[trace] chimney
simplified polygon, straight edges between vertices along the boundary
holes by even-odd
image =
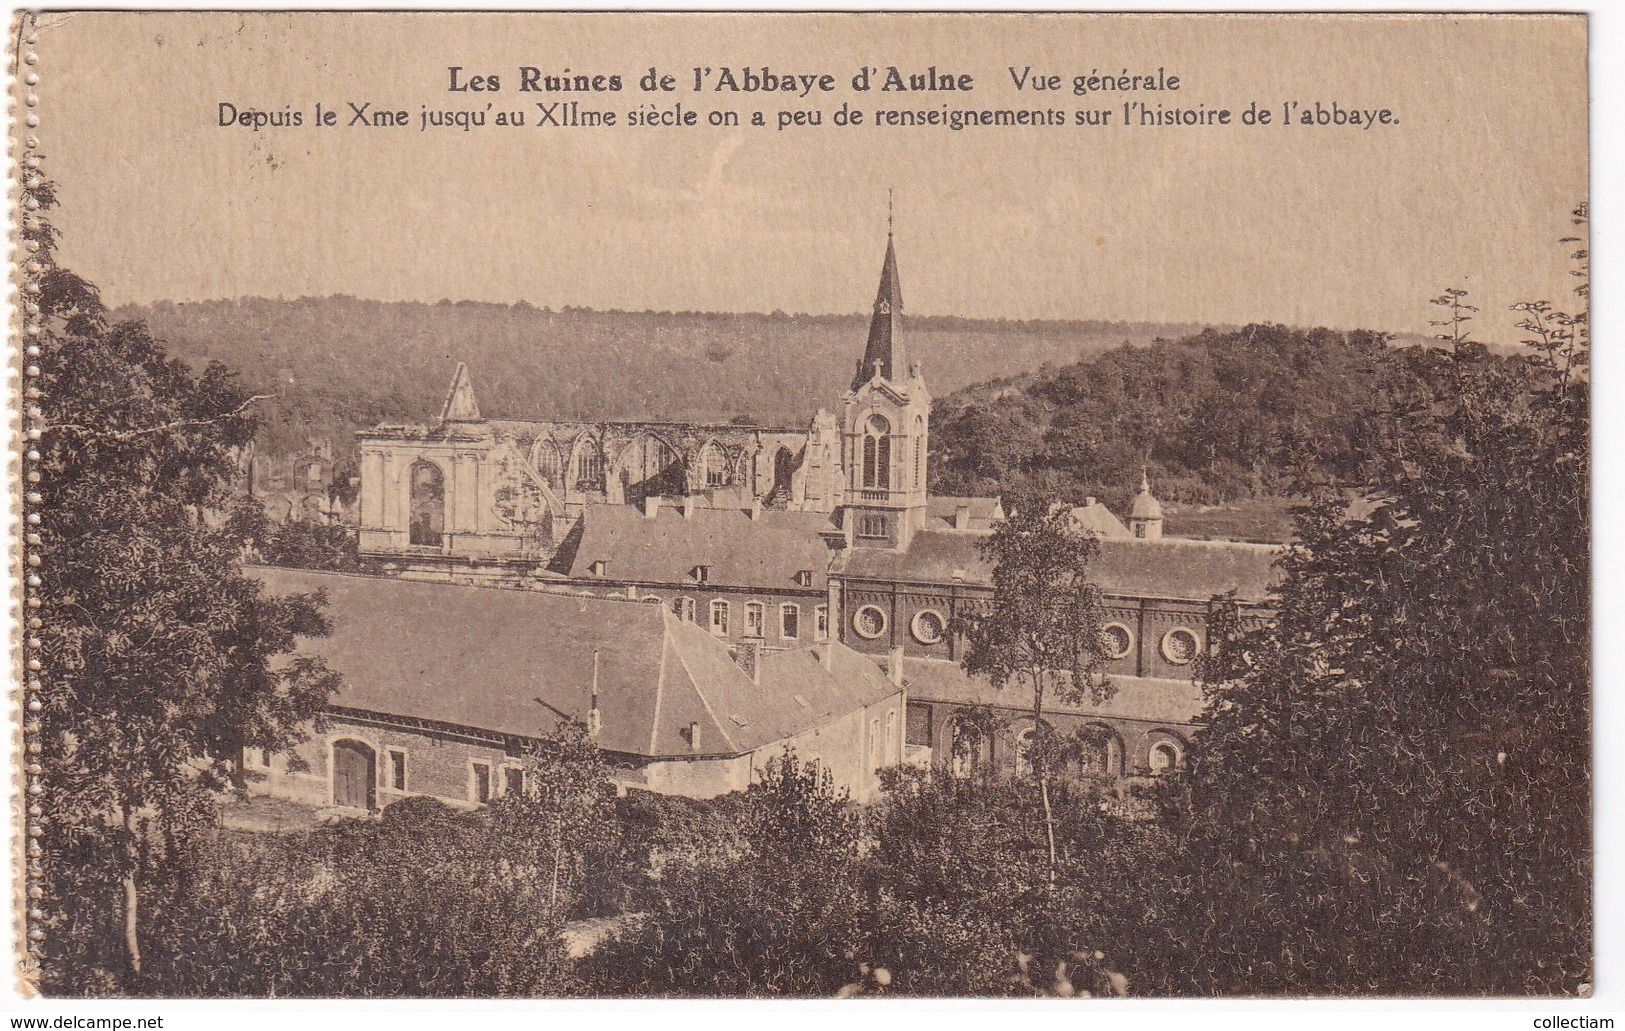
[[[834,641],[826,641],[817,649],[819,657],[820,664],[825,671],[832,671],[833,667],[833,653]]]
[[[1084,507],[1091,508],[1097,504],[1097,498],[1094,496],[1086,496],[1084,503]]]
[[[742,640],[735,649],[735,660],[740,669],[756,684],[760,683],[759,663],[760,659],[760,642],[753,640]]]
[[[644,500],[644,514],[646,519],[652,520],[657,518],[659,511],[662,498],[657,495],[649,495]]]
[[[752,521],[756,521],[760,519],[762,512],[762,502],[760,498],[753,498],[750,508],[746,510],[748,518]]]
[[[701,739],[701,726],[697,721],[689,723],[688,732],[689,740],[691,751],[696,753],[700,751],[702,746]]]
[[[696,499],[694,495],[688,494],[683,497],[682,502],[682,513],[684,518],[692,521],[696,507]]]
[[[970,529],[970,506],[967,504],[960,504],[955,508],[953,528],[961,531]]]
[[[894,685],[903,686],[903,673],[904,651],[903,646],[895,646],[889,651],[887,672],[888,678]]]

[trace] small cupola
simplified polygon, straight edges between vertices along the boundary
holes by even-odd
[[[1161,539],[1163,531],[1163,512],[1161,504],[1153,494],[1149,482],[1148,471],[1143,469],[1141,486],[1132,503],[1128,521],[1133,537],[1143,539]]]

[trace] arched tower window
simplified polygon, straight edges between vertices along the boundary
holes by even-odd
[[[890,426],[886,419],[879,415],[871,415],[865,424],[863,444],[862,486],[866,488],[887,489],[890,485]]]
[[[440,547],[445,527],[445,498],[443,474],[438,466],[429,461],[417,461],[410,469],[410,495],[409,544],[416,546]]]

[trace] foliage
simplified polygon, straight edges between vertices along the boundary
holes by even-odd
[[[516,856],[482,816],[427,812],[392,814],[379,822],[346,824],[284,839],[220,840],[201,858],[198,875],[155,905],[153,937],[158,944],[145,988],[164,996],[351,997],[490,997],[574,994],[579,988],[569,971],[559,935],[562,921],[550,905],[551,877],[548,867]]]
[[[574,722],[561,721],[551,733],[536,743],[523,759],[524,791],[506,793],[492,804],[491,812],[496,830],[507,841],[509,853],[528,857],[537,868],[547,871],[549,912],[563,917],[575,909],[572,900],[595,880],[588,866],[604,866],[616,850],[614,789],[609,780],[609,768],[586,727]]]
[[[1067,507],[1023,503],[979,545],[985,558],[993,563],[991,599],[955,615],[953,632],[964,637],[965,649],[961,663],[969,675],[984,675],[1000,690],[1012,681],[1023,682],[1031,694],[1031,736],[1024,753],[1041,791],[1052,875],[1057,861],[1048,780],[1061,745],[1042,716],[1047,695],[1075,705],[1087,699],[1098,705],[1115,691],[1103,670],[1110,657],[1103,635],[1105,622],[1102,589],[1089,579],[1089,564],[1100,553],[1097,538],[1074,522]]]
[[[284,749],[322,708],[338,680],[317,659],[280,660],[298,637],[327,633],[318,596],[269,597],[238,569],[238,546],[217,518],[228,497],[234,451],[252,435],[251,403],[224,368],[211,364],[195,374],[137,323],[109,324],[95,288],[53,261],[54,231],[37,211],[24,221],[23,242],[42,269],[32,320],[40,329],[39,415],[46,425],[39,447],[45,520],[36,549],[48,557],[49,581],[33,631],[39,640],[41,710],[32,736],[48,775],[41,800],[48,949],[108,964],[120,948],[129,974],[139,973],[141,936],[138,918],[142,878],[175,861],[211,818],[213,799],[229,782],[242,746]],[[46,210],[56,199],[50,185],[31,178],[24,198]],[[63,969],[47,957],[48,975]]]
[[[849,979],[855,963],[847,956],[857,941],[859,842],[857,818],[843,792],[835,790],[828,772],[787,752],[771,760],[745,796],[740,822],[743,852],[720,870],[710,862],[686,863],[674,855],[662,868],[660,894],[647,918],[616,935],[588,960],[587,974],[596,989],[608,994],[691,996],[833,996]]]
[[[240,545],[245,560],[286,567],[330,571],[352,572],[360,569],[357,539],[352,528],[340,525],[290,519],[278,522],[269,519],[258,502],[245,496],[234,499],[226,530]]]
[[[1125,500],[1133,495],[1143,465],[1149,465],[1160,495],[1171,500],[1201,504],[1292,492],[1302,483],[1359,482],[1381,455],[1374,432],[1375,414],[1366,399],[1397,371],[1390,360],[1394,350],[1385,334],[1363,331],[1346,333],[1257,324],[1230,331],[1208,330],[1176,341],[1160,340],[1149,347],[1120,347],[1060,368],[967,389],[939,400],[933,415],[932,490],[949,494],[1041,494],[1079,503],[1088,495]]]
[[[353,432],[385,420],[428,419],[438,413],[452,369],[445,342],[458,341],[455,359],[468,362],[486,415],[517,419],[596,419],[637,411],[652,419],[715,422],[738,413],[717,408],[717,398],[738,396],[740,382],[751,383],[748,412],[772,425],[805,425],[820,403],[832,404],[851,375],[854,342],[864,338],[870,316],[648,311],[551,310],[530,304],[382,302],[332,295],[288,300],[260,298],[159,303],[131,310],[198,366],[215,359],[239,370],[252,389],[280,395],[267,409],[258,442],[262,455],[295,455],[312,438],[325,438],[353,459]],[[912,316],[907,322],[912,348],[939,392],[1133,341],[1195,331],[1194,325],[1083,320],[1031,322]],[[856,281],[853,301],[866,306],[871,295]]]
[[[1300,512],[1297,544],[1285,558],[1276,620],[1250,631],[1233,622],[1213,635],[1220,648],[1204,665],[1209,690],[1208,729],[1194,744],[1191,773],[1171,800],[1170,813],[1189,843],[1193,880],[1183,921],[1194,933],[1180,966],[1195,994],[1316,992],[1574,994],[1591,978],[1591,916],[1588,412],[1581,335],[1538,337],[1534,355],[1519,362],[1497,361],[1469,339],[1465,293],[1452,289],[1438,298],[1449,348],[1403,359],[1418,388],[1392,407],[1400,436],[1370,490],[1371,517],[1348,519],[1341,497],[1319,497]],[[1543,302],[1517,309],[1561,326],[1584,326],[1584,315],[1562,315]]]

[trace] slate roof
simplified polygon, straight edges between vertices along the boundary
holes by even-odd
[[[1112,676],[1113,696],[1097,706],[1086,699],[1079,704],[1067,704],[1052,695],[1045,698],[1044,710],[1090,717],[1133,719],[1156,723],[1188,724],[1198,722],[1204,707],[1203,690],[1191,680]],[[968,675],[957,663],[941,660],[908,658],[904,664],[905,687],[910,699],[963,705],[974,704],[1031,710],[1032,690],[1023,683],[1011,683],[998,690],[985,677]]]
[[[813,648],[763,654],[760,685],[740,671],[722,641],[660,605],[505,589],[273,568],[250,569],[275,594],[326,592],[334,634],[300,642],[299,653],[321,656],[346,679],[332,705],[379,714],[425,720],[518,737],[540,737],[555,728],[561,714],[583,722],[591,704],[595,650],[598,654],[600,745],[610,751],[649,757],[738,755],[820,726],[899,691],[873,662],[835,643],[831,671],[824,671]],[[686,732],[691,723],[700,723],[701,749],[691,751]]]
[[[636,507],[597,503],[587,506],[581,520],[580,538],[560,572],[579,578],[589,578],[593,563],[602,560],[609,564],[604,579],[619,582],[689,584],[695,566],[709,566],[709,585],[746,587],[764,591],[797,590],[796,573],[809,569],[813,575],[811,588],[823,590],[831,554],[818,533],[832,526],[826,514],[765,510],[754,520],[742,509],[696,507],[692,517],[685,518],[679,507],[663,505],[652,520]]]
[[[1001,499],[988,497],[963,497],[930,495],[927,499],[927,526],[937,529],[953,528],[959,506],[968,506],[969,525],[968,529],[976,531],[990,531],[995,523],[1003,517]]]
[[[1079,526],[1104,538],[1112,537],[1127,538],[1132,536],[1127,527],[1108,507],[1098,501],[1091,504],[1072,507],[1070,513],[1073,519]]]
[[[1154,539],[1108,538],[1099,540],[1100,554],[1091,567],[1097,582],[1111,595],[1204,601],[1233,590],[1239,600],[1261,602],[1267,599],[1268,588],[1275,578],[1273,564],[1282,550],[1279,546],[1221,541],[1200,541],[1175,538]],[[982,557],[979,545],[986,537],[924,529],[916,534],[907,552],[855,549],[846,562],[845,576],[851,578],[938,583],[963,582],[987,584],[991,581],[992,564]]]

